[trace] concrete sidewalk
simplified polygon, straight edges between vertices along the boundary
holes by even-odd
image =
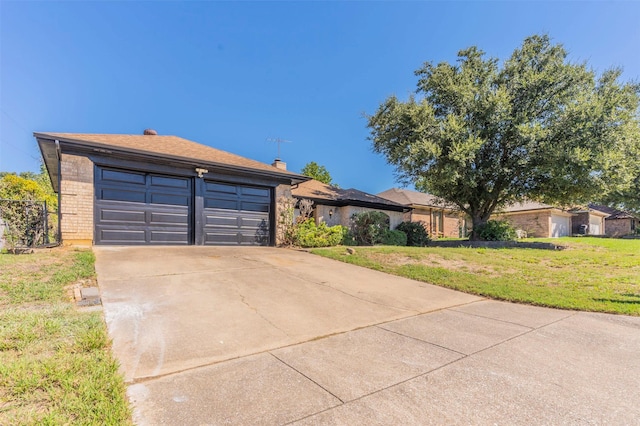
[[[96,248],[98,278],[114,350],[130,383],[129,390],[137,424],[547,424],[634,424],[640,416],[640,386],[640,318],[571,312],[483,300],[479,298],[294,251],[266,248]]]

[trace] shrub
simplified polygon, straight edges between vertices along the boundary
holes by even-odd
[[[401,246],[407,246],[407,235],[403,231],[397,230],[388,230],[383,233],[380,243],[384,245]]]
[[[351,233],[355,242],[359,245],[373,245],[378,244],[382,241],[382,237],[385,231],[389,230],[389,216],[384,213],[377,211],[366,211],[368,212],[357,213],[351,216]]]
[[[403,222],[397,226],[396,229],[406,234],[407,238],[407,246],[414,246],[421,247],[426,246],[430,242],[430,238],[422,222]]]
[[[317,225],[313,219],[309,219],[296,225],[294,229],[294,243],[303,247],[321,247],[334,246],[339,244],[343,241],[344,227],[340,225],[329,227],[323,222]]]
[[[512,225],[505,221],[490,220],[478,227],[477,234],[481,240],[490,241],[511,241],[516,239],[516,231]]]

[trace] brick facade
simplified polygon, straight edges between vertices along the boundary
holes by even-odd
[[[404,220],[414,222],[422,222],[429,235],[433,238],[444,237],[451,237],[456,238],[460,236],[460,227],[464,225],[464,221],[457,212],[445,211],[438,209],[429,209],[413,208],[412,211],[405,213]],[[437,223],[441,220],[441,224]]]
[[[606,225],[605,231],[607,236],[619,237],[635,233],[635,226],[639,225],[635,219],[627,218],[621,219],[605,219]],[[632,225],[634,229],[632,231]]]
[[[502,219],[506,220],[511,223],[514,228],[526,231],[528,237],[546,238],[550,236],[551,218],[549,211],[538,211],[540,212],[514,213],[507,215],[497,215],[495,219],[501,220]]]
[[[66,154],[62,154],[61,161],[61,177],[60,188],[61,202],[60,206],[62,239],[63,244],[78,245],[92,245],[93,235],[94,230],[93,221],[94,189],[94,169],[93,162],[87,157]]]

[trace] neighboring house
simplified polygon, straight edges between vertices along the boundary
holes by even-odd
[[[575,215],[572,218],[572,233],[575,235],[605,235],[606,231],[606,223],[605,218],[609,216],[609,214],[589,206],[587,207],[578,207],[568,210]]]
[[[287,171],[284,163],[265,164],[175,136],[159,136],[154,130],[146,130],[144,135],[34,133],[38,143],[55,192],[59,194],[61,239],[65,244],[152,245],[156,244],[205,245],[275,245],[276,239],[277,196],[290,194],[291,186],[306,181],[306,177]]]
[[[608,236],[617,237],[634,234],[640,225],[640,215],[635,215],[631,213],[619,210],[602,205],[589,204],[589,207],[607,214],[609,215],[605,218],[605,234]]]
[[[528,237],[537,237],[541,238],[570,236],[572,233],[572,219],[574,214],[565,210],[549,205],[536,202],[523,202],[511,205],[492,215],[491,219],[504,219],[511,223],[516,229],[525,231]]]
[[[404,206],[386,199],[354,189],[341,189],[328,185],[316,180],[310,180],[293,187],[291,192],[296,199],[308,199],[314,202],[314,216],[317,223],[324,222],[329,226],[338,225],[349,226],[353,214],[369,211],[381,211],[389,216],[391,230],[403,221],[403,213],[407,210]]]
[[[463,237],[467,235],[467,222],[464,215],[454,209],[443,207],[437,198],[429,194],[411,190],[395,188],[376,194],[380,197],[400,204],[410,209],[404,216],[404,221],[417,222],[422,222],[430,236],[435,237]]]

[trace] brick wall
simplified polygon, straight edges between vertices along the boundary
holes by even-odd
[[[526,231],[528,237],[537,237],[546,238],[550,236],[550,214],[548,211],[536,212],[518,214],[498,215],[490,218],[500,220],[504,219],[511,223],[516,229],[520,229]]]
[[[572,233],[575,234],[580,234],[581,232],[581,226],[583,225],[587,225],[587,234],[589,231],[589,213],[587,212],[579,212],[581,213],[577,213],[577,215],[572,218]]]
[[[436,230],[437,224],[435,220],[434,222],[432,212],[437,212],[441,210],[437,209],[429,210],[427,209],[413,209],[405,220],[409,220],[412,222],[422,222],[429,235],[433,238],[444,237],[459,237],[459,229],[462,223],[457,212],[445,212],[442,216],[443,220],[442,231]]]
[[[280,197],[293,198],[291,192],[291,185],[280,184],[275,189],[275,224],[272,226],[275,226],[275,245],[281,245],[285,229],[281,223],[280,224],[283,211],[283,207],[278,201]]]
[[[605,228],[606,235],[611,236],[617,237],[632,234],[631,225],[631,219],[606,219],[605,222],[606,223]]]
[[[61,201],[60,209],[61,213],[61,226],[62,240],[63,244],[84,245],[91,245],[93,240],[93,231],[94,177],[94,169],[92,161],[86,157],[67,154],[62,154],[61,163],[61,181],[60,185]]]

